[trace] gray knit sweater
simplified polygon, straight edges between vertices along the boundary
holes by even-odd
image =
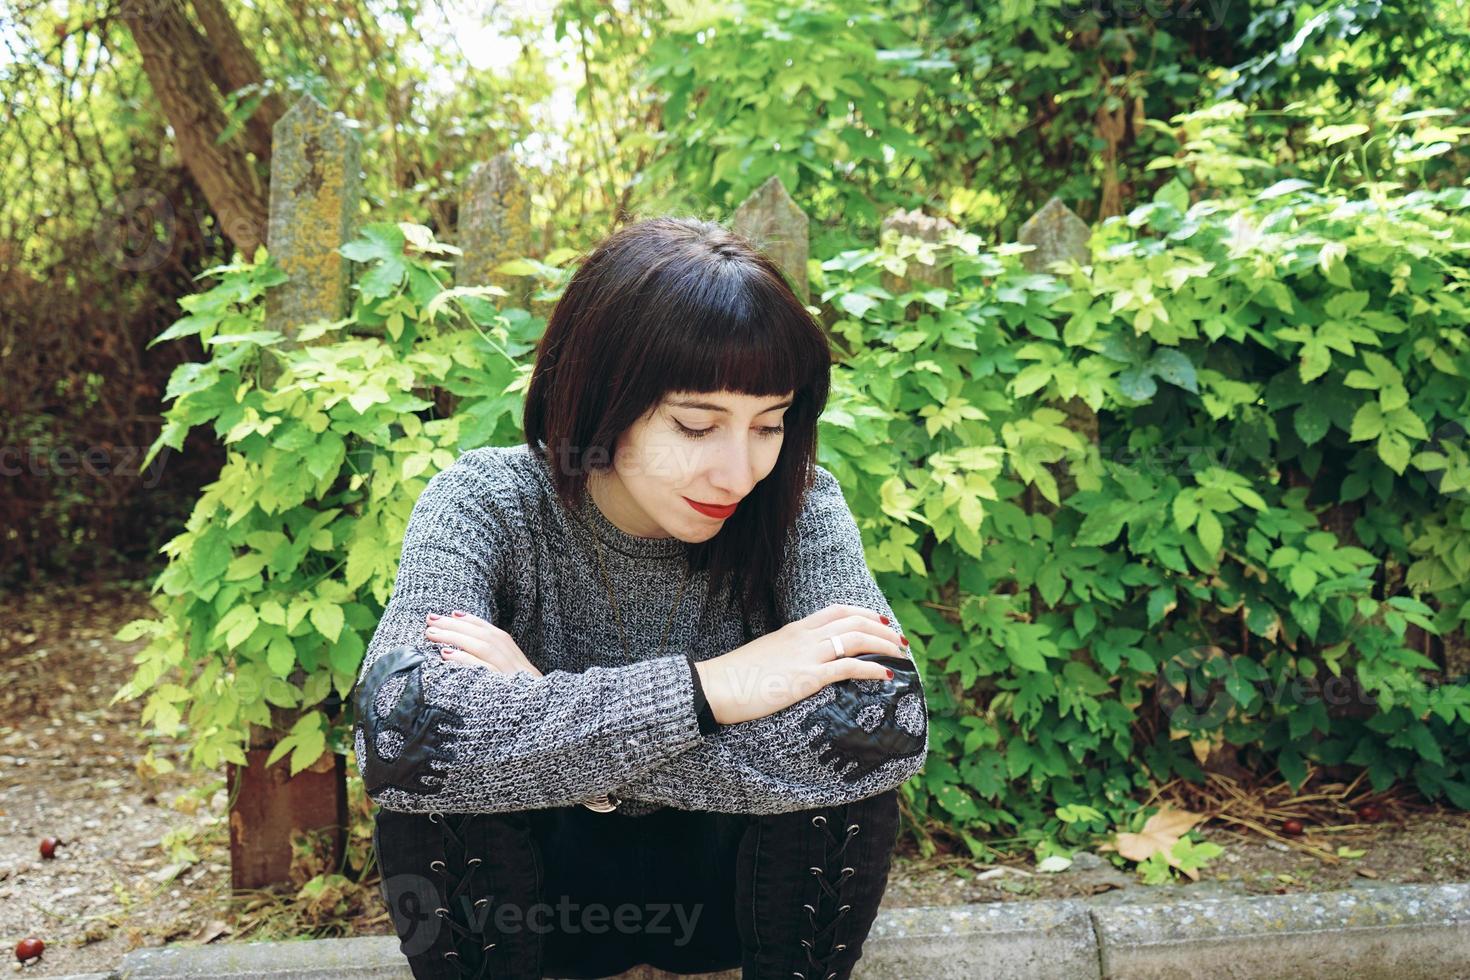
[[[737,605],[730,605],[728,586],[710,596],[706,571],[691,575],[665,648],[657,646],[684,575],[689,546],[676,538],[633,537],[607,520],[584,489],[576,510],[567,510],[555,493],[546,456],[523,445],[472,449],[430,480],[408,519],[395,586],[359,671],[359,698],[371,698],[377,717],[374,757],[368,756],[361,710],[354,730],[356,757],[374,803],[393,811],[496,812],[572,805],[609,792],[623,801],[618,811],[635,817],[663,807],[767,815],[858,800],[899,785],[917,772],[927,753],[927,710],[921,690],[884,704],[891,681],[840,681],[777,713],[701,733],[691,663],[729,652],[746,642]],[[865,563],[860,534],[835,477],[818,465],[775,587],[781,623],[795,621],[836,602],[857,605],[896,618]],[[820,757],[830,744],[802,727],[807,714],[832,701],[840,684],[861,692],[866,700],[856,724],[871,732],[885,717],[916,750],[895,754],[853,782]],[[443,661],[424,635],[427,613],[446,614],[465,609],[506,630],[543,677]],[[591,540],[598,535],[630,650],[625,656]],[[756,636],[774,629],[753,611]],[[368,673],[385,654],[393,657],[372,678]]]

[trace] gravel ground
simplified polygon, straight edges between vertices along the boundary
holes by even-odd
[[[188,773],[182,763],[187,746],[163,743],[154,756],[179,764],[176,772],[159,777],[141,763],[148,746],[139,733],[141,701],[107,704],[132,671],[131,657],[146,644],[111,639],[123,622],[151,615],[146,590],[116,586],[12,594],[0,606],[0,838],[0,938],[9,950],[31,935],[46,942],[45,954],[24,967],[7,954],[11,968],[35,976],[107,971],[129,950],[145,946],[274,939],[319,925],[319,935],[392,934],[373,880],[299,919],[287,903],[229,895],[227,815],[223,773]],[[984,865],[950,856],[919,860],[907,840],[897,856],[884,905],[895,906],[1089,897],[1102,901],[1331,889],[1380,882],[1470,881],[1470,814],[1441,810],[1333,836],[1329,843],[1363,849],[1363,857],[1329,864],[1278,843],[1210,826],[1203,833],[1227,849],[1196,882],[1153,889],[1093,854],[1081,854],[1067,871],[1043,875],[1026,863]],[[351,804],[357,819],[348,861],[360,867],[366,854],[368,805],[356,793]],[[40,840],[48,835],[62,841],[51,860],[40,857]]]

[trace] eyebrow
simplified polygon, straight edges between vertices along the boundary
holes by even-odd
[[[672,406],[679,407],[706,410],[729,415],[729,408],[713,403],[683,399],[669,401]],[[792,405],[792,398],[787,399],[772,405],[756,414],[761,414]]]

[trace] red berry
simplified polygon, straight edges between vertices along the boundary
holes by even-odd
[[[1357,813],[1360,819],[1365,822],[1376,822],[1382,819],[1382,813],[1381,809],[1378,805],[1371,803],[1365,803],[1357,809]]]
[[[23,962],[41,955],[45,947],[44,943],[38,938],[30,937],[22,940],[17,944],[15,952],[18,960]]]
[[[1302,822],[1294,818],[1288,818],[1282,822],[1282,828],[1283,832],[1289,835],[1300,835],[1304,829]]]
[[[50,859],[54,857],[56,847],[63,844],[63,842],[53,837],[45,837],[40,842],[39,848],[42,859]]]

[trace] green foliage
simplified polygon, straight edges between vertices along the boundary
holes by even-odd
[[[182,302],[188,313],[157,339],[198,335],[213,357],[178,367],[169,383],[167,423],[148,457],[167,445],[178,449],[190,428],[208,423],[229,450],[227,463],[196,504],[184,531],[164,547],[170,564],[153,585],[159,619],[133,621],[118,638],[150,637],[135,674],[116,698],[150,695],[141,720],[163,734],[174,734],[184,722],[195,739],[190,758],[196,765],[243,764],[248,724],[272,725],[272,706],[294,710],[295,719],[270,756],[272,762],[290,752],[292,774],[350,743],[336,717],[391,590],[403,533],[414,502],[430,477],[467,447],[513,439],[520,425],[520,389],[529,375],[524,359],[543,325],[522,311],[498,312],[487,296],[503,291],[492,288],[448,288],[442,246],[416,224],[371,224],[341,252],[366,264],[351,317],[303,326],[293,346],[264,324],[263,292],[284,279],[267,257],[212,270],[219,284]],[[441,417],[435,407],[435,392],[460,398],[457,412]],[[261,384],[263,358],[275,358],[280,374],[269,387]]]
[[[985,838],[1007,833],[1045,843],[1084,823],[1094,833],[1134,812],[1131,794],[1154,781],[1199,777],[1211,752],[1234,752],[1261,773],[1275,766],[1298,787],[1312,764],[1366,767],[1375,789],[1406,779],[1431,798],[1470,802],[1470,684],[1444,674],[1407,639],[1410,624],[1435,635],[1461,630],[1470,613],[1470,538],[1464,422],[1470,409],[1464,324],[1470,191],[1327,193],[1301,179],[1190,204],[1189,169],[1152,201],[1097,230],[1091,264],[1032,274],[1019,267],[1014,246],[980,250],[971,236],[955,235],[946,259],[955,287],[890,291],[880,273],[901,270],[896,244],[844,252],[822,262],[821,298],[847,314],[832,325],[854,353],[834,370],[834,407],[825,420],[822,461],[841,478],[870,545],[869,562],[919,648],[930,682],[933,752],[911,795],[918,812],[951,823],[978,856]],[[1066,402],[1096,415],[1096,444],[1058,406]],[[1202,137],[1197,156],[1220,164],[1229,155]]]
[[[1178,863],[1175,867],[1183,872],[1197,871],[1211,859],[1223,853],[1223,847],[1208,841],[1197,842],[1188,837],[1181,837],[1169,851]],[[1137,865],[1137,870],[1145,884],[1151,885],[1168,884],[1176,879],[1164,852],[1157,852]]]
[[[1458,128],[1445,110],[1411,109],[1398,98],[1332,96],[1266,114],[1232,100],[1173,115],[1196,92],[1186,25],[1059,23],[1055,4],[997,6],[924,20],[912,3],[887,20],[851,0],[797,6],[754,0],[742,6],[677,4],[645,49],[596,3],[564,5],[557,25],[594,65],[599,51],[643,62],[662,126],[624,137],[619,151],[656,154],[639,182],[620,183],[617,161],[601,161],[609,199],[637,187],[637,204],[680,197],[721,216],[772,173],[838,235],[814,239],[812,279],[840,354],[821,428],[821,463],[838,475],[864,535],[869,564],[915,643],[931,700],[931,757],[904,791],[913,813],[946,825],[978,856],[996,841],[1020,842],[1044,859],[1130,823],[1148,786],[1177,777],[1196,779],[1221,752],[1300,786],[1313,765],[1366,768],[1375,790],[1406,779],[1430,797],[1470,808],[1470,688],[1426,656],[1408,630],[1454,634],[1470,616],[1470,478],[1465,287],[1470,224]],[[156,340],[198,337],[210,357],[175,370],[159,450],[208,423],[230,454],[199,501],[154,588],[159,619],[129,623],[121,638],[150,638],[121,697],[149,696],[144,722],[169,735],[188,725],[198,766],[243,760],[247,724],[268,724],[273,706],[295,713],[274,754],[297,771],[348,743],[339,708],[391,589],[404,523],[426,481],[465,448],[520,442],[520,402],[541,320],[483,288],[451,286],[441,245],[419,224],[370,224],[342,253],[361,265],[349,317],[304,327],[297,347],[266,326],[262,296],[282,278],[265,256],[210,270],[218,285],[181,301],[187,314]],[[1091,262],[1028,272],[1017,247],[961,231],[939,245],[892,238],[850,248],[888,203],[924,198],[981,227],[1054,190],[1084,197],[1128,180],[1134,205],[1095,229]],[[553,298],[569,252],[503,270],[543,277]],[[1301,63],[1319,66],[1351,32],[1308,37]],[[1171,855],[1193,869],[1217,851],[1184,839]],[[915,269],[942,271],[953,283],[894,286]],[[1293,84],[1278,47],[1264,91]],[[1159,854],[1140,869],[1149,879],[1170,873]],[[1089,130],[1100,113],[1128,132]],[[962,28],[938,42],[936,23]]]
[[[663,99],[662,151],[648,166],[645,177],[657,186],[677,187],[700,209],[726,214],[773,174],[818,215],[843,214],[865,224],[876,224],[879,214],[873,195],[889,171],[889,159],[928,161],[930,153],[893,108],[912,100],[955,66],[945,59],[925,57],[887,12],[860,0],[825,0],[795,5],[777,0],[747,0],[724,4],[668,2],[671,13],[645,58],[646,80]]]

